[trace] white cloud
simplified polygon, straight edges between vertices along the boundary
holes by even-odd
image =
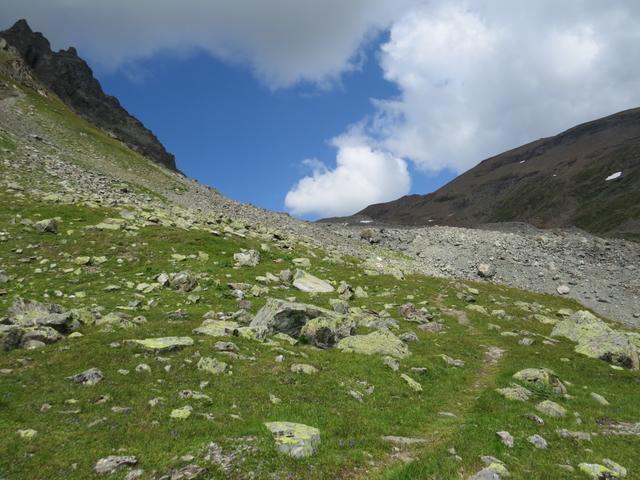
[[[381,64],[386,78],[396,84],[402,93],[398,98],[377,101],[379,114],[369,127],[395,156],[411,159],[421,169],[432,172],[447,168],[463,172],[485,158],[544,136],[551,135],[582,122],[640,105],[640,2],[616,3],[580,0],[521,2],[509,0],[473,1],[434,1],[425,6],[413,9],[392,25],[389,40],[381,47]]]
[[[361,46],[372,34],[389,26],[391,22],[421,0],[321,0],[184,0],[177,2],[170,0],[112,0],[108,1],[66,0],[3,0],[3,20],[11,22],[22,17],[27,18],[33,28],[44,32],[56,49],[77,46],[80,54],[105,67],[114,68],[164,50],[182,54],[201,49],[221,59],[250,65],[261,79],[273,88],[289,86],[301,80],[321,84],[335,81],[341,73],[358,68]]]
[[[312,175],[303,178],[286,194],[285,205],[294,215],[319,215],[324,217],[350,215],[370,204],[392,200],[407,193],[410,187],[410,178],[405,161],[388,153],[371,147],[372,140],[365,137],[358,128],[353,128],[347,133],[332,140],[332,144],[337,148],[336,166],[333,170],[316,160],[308,160],[304,162],[313,169]]]

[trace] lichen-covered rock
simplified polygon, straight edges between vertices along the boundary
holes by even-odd
[[[326,348],[333,347],[339,341],[344,338],[354,335],[356,330],[356,325],[354,321],[348,318],[333,316],[330,317],[325,316],[312,319],[304,325],[299,334],[306,339],[312,345],[322,348]]]
[[[182,467],[173,469],[159,477],[158,480],[193,480],[205,478],[203,476],[207,473],[207,469],[196,464],[189,464]]]
[[[598,464],[580,463],[578,466],[579,470],[583,473],[589,478],[593,480],[611,480],[619,478],[623,478],[612,470],[602,465]]]
[[[42,233],[51,233],[55,234],[58,230],[58,224],[56,220],[52,218],[48,219],[45,219],[34,223],[33,226],[37,232]]]
[[[563,395],[567,393],[566,387],[565,386],[557,375],[552,370],[544,368],[528,368],[520,371],[513,375],[514,378],[528,385],[532,385],[538,387],[544,387],[552,389],[557,395]]]
[[[547,449],[548,447],[548,442],[541,436],[537,434],[535,434],[528,437],[527,440],[530,443],[535,447],[539,449]]]
[[[177,273],[171,274],[169,280],[169,285],[174,289],[183,292],[189,292],[193,290],[197,285],[197,280],[195,276],[190,272],[186,271],[182,271]]]
[[[257,266],[260,261],[260,253],[255,250],[248,250],[241,252],[235,253],[233,256],[234,260],[238,266],[244,266],[253,267]]]
[[[201,357],[197,364],[198,369],[212,374],[217,375],[224,373],[228,367],[227,363],[218,360],[214,358],[208,357]]]
[[[8,323],[25,327],[33,327],[44,326],[53,328],[62,333],[67,333],[78,328],[79,323],[73,319],[73,315],[69,312],[65,311],[60,305],[42,303],[32,300],[17,298],[7,312],[9,318]]]
[[[327,282],[312,275],[303,270],[299,269],[295,272],[292,285],[300,291],[311,293],[329,293],[334,291],[334,287]]]
[[[423,390],[422,385],[413,379],[409,376],[405,374],[401,374],[401,378],[408,384],[411,389],[417,392],[422,392]]]
[[[391,332],[385,331],[377,331],[366,335],[357,335],[344,338],[338,342],[337,348],[345,352],[351,352],[371,355],[375,354],[391,356],[397,358],[402,358],[407,357],[410,353],[407,345]]]
[[[193,409],[191,406],[187,405],[186,406],[172,410],[170,414],[170,418],[176,419],[179,420],[185,420],[191,416]]]
[[[115,472],[123,468],[130,466],[135,466],[138,462],[136,456],[109,456],[99,460],[94,467],[95,472],[98,474],[110,474]]]
[[[627,475],[627,469],[610,459],[606,458],[604,459],[603,460],[603,464],[608,468],[617,474],[617,478],[625,478]]]
[[[221,337],[238,335],[238,330],[240,326],[237,322],[221,320],[205,320],[200,327],[193,330],[194,334],[204,335],[214,337]]]
[[[532,392],[525,388],[517,384],[513,384],[509,387],[501,388],[495,390],[502,396],[509,400],[518,401],[528,401],[532,394]]]
[[[574,313],[569,317],[557,323],[550,336],[566,338],[577,343],[575,351],[592,358],[598,358],[615,365],[634,370],[640,368],[640,362],[637,348],[626,335],[613,329],[588,311],[579,311]]]
[[[27,440],[29,440],[33,439],[37,435],[37,431],[33,429],[20,429],[16,431],[16,432],[20,438]]]
[[[146,322],[143,316],[133,317],[127,313],[115,311],[110,313],[95,320],[95,326],[107,326],[125,329],[132,328]]]
[[[306,304],[269,298],[263,308],[260,309],[250,324],[250,327],[256,330],[261,336],[270,335],[277,333],[284,333],[292,337],[297,338],[300,336],[302,328],[311,320],[319,317],[340,319],[342,317],[330,310]]]
[[[310,375],[314,374],[318,372],[317,368],[311,365],[305,364],[293,364],[290,368],[291,372],[296,373],[300,373]]]
[[[24,334],[22,337],[21,342],[23,347],[29,342],[36,341],[41,342],[44,344],[50,344],[58,342],[64,338],[58,331],[50,327],[40,326],[41,327],[29,328],[24,329]]]
[[[67,378],[75,383],[85,385],[94,385],[102,381],[104,377],[102,372],[96,368],[92,368],[75,375],[74,375]]]
[[[138,346],[147,351],[157,353],[167,352],[177,350],[188,346],[192,346],[194,343],[193,339],[189,337],[158,337],[160,338],[137,339],[127,340],[124,342]]]
[[[0,351],[8,351],[17,348],[21,345],[22,338],[26,330],[16,325],[6,325],[0,324]]]
[[[273,435],[276,444],[279,451],[293,458],[298,459],[308,457],[314,454],[320,442],[320,431],[316,428],[302,424],[289,422],[267,422],[265,425]]]
[[[536,409],[540,412],[546,415],[551,417],[558,418],[565,417],[567,412],[563,407],[556,403],[550,400],[545,400],[536,405]]]

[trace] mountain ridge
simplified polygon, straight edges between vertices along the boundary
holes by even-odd
[[[554,136],[542,138],[484,160],[436,191],[425,195],[408,195],[394,201],[370,205],[351,217],[323,219],[324,222],[348,222],[373,221],[394,225],[440,225],[474,227],[497,222],[525,222],[541,228],[577,227],[593,233],[610,235],[627,234],[640,235],[640,114],[640,108],[634,108],[578,125]],[[607,176],[622,171],[618,178],[606,182]]]
[[[105,94],[99,82],[86,62],[78,56],[77,50],[73,47],[55,52],[51,48],[50,43],[42,33],[33,31],[25,19],[20,19],[10,28],[0,32],[0,37],[17,50],[24,61],[40,82],[59,97],[64,103],[81,116],[123,142],[135,151],[172,170],[177,170],[174,156],[168,152],[155,135],[138,120],[124,109],[117,98]]]

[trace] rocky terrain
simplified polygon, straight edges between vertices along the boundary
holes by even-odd
[[[440,225],[474,227],[497,222],[524,222],[541,228],[576,227],[600,235],[640,239],[640,109],[633,109],[580,125],[553,137],[542,139],[485,160],[436,191],[427,195],[410,195],[390,202],[369,206],[349,219],[328,219],[334,222],[357,223],[362,220],[391,225]]]
[[[496,282],[552,295],[566,295],[579,301],[600,314],[630,326],[640,326],[640,247],[636,242],[616,239],[603,239],[579,230],[542,230],[523,224],[497,224],[480,229],[471,229],[451,227],[391,228],[335,227],[343,235],[353,237],[400,252],[413,259],[414,268],[424,274]]]
[[[56,52],[52,51],[48,40],[40,32],[33,32],[25,20],[19,20],[11,28],[0,32],[0,38],[4,39],[15,48],[38,80],[78,114],[122,141],[135,151],[171,169],[176,170],[175,157],[168,152],[151,131],[124,109],[115,97],[106,95],[87,64],[77,53],[74,47]]]
[[[638,325],[638,246],[626,240],[605,240],[580,231],[540,231],[521,225],[501,225],[485,230],[454,228],[385,229],[309,223],[228,200],[212,189],[153,162],[75,114],[37,79],[19,55],[6,45],[0,53],[0,293],[0,478],[17,479],[353,479],[580,479],[636,478],[640,469],[640,408],[634,400],[640,392],[640,334],[630,326]]]

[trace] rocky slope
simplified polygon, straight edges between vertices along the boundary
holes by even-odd
[[[369,220],[392,225],[440,225],[472,227],[492,222],[525,222],[541,228],[578,227],[596,234],[640,236],[640,109],[633,109],[580,125],[556,136],[542,139],[485,160],[435,192],[427,195],[410,195],[391,202],[369,206],[350,218],[328,220],[353,223]]]
[[[521,227],[489,231],[454,228],[376,230],[311,224],[226,199],[213,190],[154,163],[77,116],[39,84],[9,50],[0,51],[0,291],[0,478],[66,480],[105,478],[156,480],[205,479],[503,479],[635,478],[640,470],[640,407],[631,400],[640,394],[640,334],[619,324],[632,322],[638,293],[633,270],[638,268],[637,243],[603,240],[581,232],[540,232]],[[610,308],[599,318],[556,288],[569,286],[569,296],[591,292],[594,307]],[[548,295],[509,287],[504,284],[542,290]]]
[[[116,98],[105,94],[86,62],[77,55],[77,51],[73,47],[56,52],[52,51],[48,40],[40,32],[33,32],[25,20],[19,20],[11,28],[0,32],[0,37],[16,48],[37,79],[77,113],[122,141],[131,148],[154,161],[175,171],[176,167],[174,156],[168,152],[152,132],[123,108]]]

